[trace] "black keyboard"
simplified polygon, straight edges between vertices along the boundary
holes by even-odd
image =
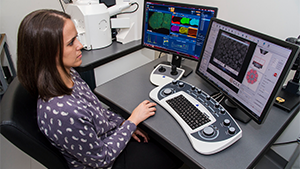
[[[166,101],[176,112],[189,126],[190,127],[193,129],[197,128],[211,121],[210,120],[210,119],[196,107],[188,100],[182,95],[180,95],[178,96]]]

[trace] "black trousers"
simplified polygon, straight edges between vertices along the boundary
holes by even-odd
[[[113,169],[178,169],[181,165],[182,167],[183,162],[163,147],[158,143],[156,143],[152,138],[148,143],[144,143],[141,141],[140,143],[133,139],[131,139],[124,150],[123,151],[117,158],[112,168]]]

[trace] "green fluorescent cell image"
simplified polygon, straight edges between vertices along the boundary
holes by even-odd
[[[152,12],[154,13],[150,16],[149,20],[149,24],[152,28],[153,29],[158,29],[162,28],[170,30],[168,29],[170,29],[171,19],[171,14],[160,13],[158,12]]]
[[[180,20],[181,24],[190,24],[190,19],[188,18],[183,18]]]

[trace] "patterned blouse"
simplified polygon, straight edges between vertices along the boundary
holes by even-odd
[[[38,124],[41,130],[48,138],[53,145],[59,149],[66,159],[70,168],[82,169],[85,168],[111,168],[116,157],[120,154],[127,144],[136,128],[135,124],[126,120],[118,115],[105,109],[101,106],[100,102],[87,85],[80,77],[78,73],[72,68],[71,73],[74,83],[72,95],[65,95],[52,98],[46,102],[40,99],[37,101],[37,108]]]

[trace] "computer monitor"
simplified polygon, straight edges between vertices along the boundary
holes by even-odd
[[[218,9],[215,7],[210,7],[198,5],[184,4],[171,2],[155,1],[149,0],[145,0],[143,21],[142,42],[143,47],[145,47],[161,51],[162,52],[168,53],[173,55],[172,64],[182,68],[186,71],[185,76],[192,72],[191,68],[181,66],[181,62],[182,56],[189,59],[198,60],[201,52],[206,35],[210,20],[212,17],[216,17]]]
[[[226,103],[222,102],[225,108],[236,118],[243,113],[248,115],[252,119],[259,124],[263,122],[274,102],[278,92],[281,88],[288,73],[296,58],[297,52],[299,52],[298,46],[239,26],[214,18],[212,18],[200,58],[196,69],[196,73],[219,90],[227,98]],[[237,119],[246,122],[248,120],[241,119]],[[238,107],[233,109],[232,104]]]

